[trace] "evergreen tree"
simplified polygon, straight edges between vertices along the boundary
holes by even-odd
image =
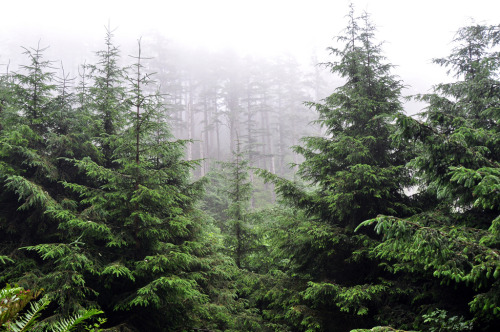
[[[43,54],[47,48],[41,49],[39,44],[36,48],[25,48],[24,54],[30,59],[30,64],[21,66],[24,73],[16,73],[13,78],[16,82],[15,89],[15,102],[19,112],[25,113],[25,117],[31,129],[37,134],[42,136],[48,133],[51,128],[50,124],[52,119],[51,109],[52,95],[56,88],[53,83],[53,79],[55,74],[53,71],[52,62],[44,59]]]
[[[255,225],[253,223],[256,216],[250,205],[251,194],[253,189],[249,177],[249,161],[245,159],[244,152],[240,151],[240,144],[239,140],[236,144],[237,150],[233,152],[233,160],[229,162],[218,162],[220,168],[212,171],[208,178],[211,184],[206,190],[203,202],[203,209],[215,219],[216,223],[225,239],[224,242],[226,248],[225,252],[234,259],[236,266],[240,269],[249,269],[250,267],[248,256],[257,248],[258,244],[257,235],[253,229]]]
[[[52,108],[39,107],[31,112],[24,111],[21,99],[10,98],[11,94],[2,90],[2,97],[6,96],[3,110],[9,109],[9,117],[2,111],[2,130],[0,134],[0,226],[3,233],[0,249],[0,261],[7,266],[2,272],[0,282],[16,282],[28,289],[45,289],[47,295],[59,305],[58,313],[72,314],[84,308],[99,307],[109,314],[108,326],[119,325],[149,330],[173,330],[213,324],[211,314],[216,312],[209,302],[209,295],[216,293],[208,282],[227,279],[224,269],[225,258],[215,252],[218,238],[206,235],[210,226],[194,205],[200,194],[200,183],[190,183],[189,172],[194,164],[182,161],[184,141],[175,141],[165,121],[163,97],[155,91],[148,74],[144,73],[143,58],[140,51],[127,85],[115,76],[95,76],[99,67],[93,65],[95,84],[90,90],[81,90],[79,108],[74,108],[74,102],[62,81],[60,94],[50,101]],[[71,117],[54,117],[49,121],[44,110],[74,114],[75,123],[67,122]],[[87,128],[84,124],[93,123],[92,115],[102,116],[110,123]],[[100,63],[112,64],[118,53],[105,53]],[[13,85],[10,91],[27,90],[26,85]],[[39,74],[46,79],[45,84],[50,87],[54,80]],[[106,78],[110,89],[105,89]],[[93,102],[86,104],[86,97]]]
[[[35,259],[18,248],[37,243],[42,239],[48,242],[57,227],[44,213],[44,207],[57,192],[57,171],[54,165],[54,157],[49,143],[55,124],[52,120],[52,113],[57,111],[53,103],[53,94],[55,87],[52,81],[54,74],[51,67],[51,62],[43,59],[43,50],[39,47],[25,50],[24,54],[28,57],[29,63],[20,67],[22,71],[2,77],[2,106],[0,140],[0,228],[3,232],[1,254],[7,256],[16,265],[10,265],[2,275],[0,281],[5,282],[15,278],[19,278],[28,271],[35,270]],[[24,279],[30,279],[30,275],[26,274]]]
[[[394,262],[392,271],[408,271],[421,278],[420,282],[429,290],[419,295],[422,313],[435,320],[444,319],[448,310],[452,316],[462,316],[474,323],[474,330],[495,330],[499,328],[500,308],[499,211],[499,171],[500,141],[499,126],[500,94],[498,77],[500,64],[496,47],[499,43],[500,30],[498,26],[475,25],[462,28],[458,31],[455,41],[457,45],[448,57],[434,60],[437,64],[447,67],[458,81],[435,86],[434,93],[417,97],[429,104],[421,115],[423,122],[402,115],[397,119],[400,130],[397,139],[410,140],[421,150],[411,164],[420,181],[419,196],[426,198],[427,211],[405,219],[394,216],[382,216],[366,221],[363,225],[376,224],[376,230],[384,236],[384,241],[373,250],[375,255]],[[432,288],[427,285],[435,283],[440,285]],[[448,288],[450,296],[443,296]]]
[[[123,127],[125,119],[123,117],[126,112],[127,106],[125,102],[125,88],[123,84],[127,71],[119,66],[120,52],[118,47],[113,43],[113,32],[109,26],[106,30],[105,45],[106,49],[96,52],[98,59],[96,65],[89,65],[90,74],[93,84],[89,89],[91,100],[90,105],[95,117],[93,125],[95,128],[94,136],[98,142],[107,168],[112,167],[114,144],[118,137],[116,136]]]
[[[367,15],[356,17],[351,7],[347,29],[338,39],[344,48],[330,48],[331,53],[339,60],[327,64],[332,72],[344,79],[345,83],[321,103],[309,103],[319,114],[318,122],[326,131],[326,137],[303,137],[304,145],[294,149],[306,159],[299,167],[298,175],[313,185],[313,191],[307,191],[295,184],[264,172],[266,178],[275,183],[277,190],[292,207],[305,211],[307,219],[298,221],[295,225],[298,233],[295,240],[282,249],[290,259],[290,272],[305,281],[295,283],[301,295],[291,297],[288,315],[293,323],[309,330],[342,330],[370,324],[386,299],[399,291],[392,281],[382,279],[376,261],[368,257],[368,249],[375,243],[365,234],[355,234],[354,229],[366,219],[382,213],[390,213],[405,216],[412,210],[403,190],[411,184],[405,164],[408,153],[404,147],[391,144],[391,136],[396,131],[392,118],[402,113],[402,106],[400,102],[402,83],[390,74],[391,65],[384,63],[380,45],[375,43],[374,28]]]
[[[238,140],[237,149],[233,154],[233,162],[224,164],[228,169],[228,177],[229,185],[227,194],[229,199],[228,207],[226,212],[229,218],[227,222],[229,226],[228,231],[229,235],[226,241],[230,247],[237,267],[241,269],[244,265],[245,257],[250,249],[249,246],[249,238],[251,235],[248,224],[249,204],[252,187],[248,177],[249,170],[248,161],[243,158],[243,154],[240,150],[240,144]]]

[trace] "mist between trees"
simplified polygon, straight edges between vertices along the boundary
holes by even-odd
[[[205,175],[216,160],[228,160],[235,149],[235,142],[239,140],[250,161],[250,165],[267,169],[278,174],[291,176],[289,164],[298,162],[300,157],[291,151],[290,147],[297,144],[301,137],[320,132],[319,126],[312,124],[317,115],[303,102],[325,98],[331,78],[323,66],[318,65],[313,54],[309,66],[298,63],[292,55],[284,55],[271,59],[238,54],[232,50],[212,51],[182,44],[167,39],[155,32],[141,38],[143,53],[147,58],[143,65],[158,85],[166,106],[165,114],[175,137],[194,141],[186,146],[186,158],[203,160],[200,167],[194,173],[196,177]],[[75,50],[62,50],[62,57],[57,54],[58,45],[45,49],[44,53],[53,54],[54,58],[64,58],[64,62],[55,61],[51,63],[51,71],[58,77],[64,75],[68,91],[77,88],[81,83],[85,65],[74,63]],[[123,47],[128,51],[121,50],[116,64],[125,67],[129,65],[130,56],[135,52],[132,42]],[[95,59],[95,55],[81,46],[75,46],[81,50],[77,58],[82,58],[82,53],[88,55],[87,63]],[[23,63],[15,50],[10,50],[11,56],[15,56],[15,63]],[[44,43],[51,42],[42,40],[40,47],[45,48]],[[113,34],[119,34],[118,28]]]
[[[230,51],[213,53],[202,50],[176,49],[162,48],[152,49],[155,60],[150,65],[150,70],[156,72],[162,88],[169,93],[165,97],[173,131],[176,137],[193,140],[187,147],[187,159],[205,159],[201,168],[194,173],[204,176],[215,160],[228,160],[235,149],[236,141],[240,142],[251,166],[263,168],[282,175],[291,174],[288,163],[298,162],[298,156],[290,151],[290,146],[297,144],[302,136],[320,132],[318,128],[311,123],[315,118],[314,112],[304,105],[304,101],[323,97],[326,85],[320,68],[311,68],[311,72],[305,73],[292,56],[285,56],[271,60],[254,58],[250,56],[242,57]],[[167,41],[150,43],[168,46]]]
[[[270,60],[175,46],[156,34],[139,40],[134,54],[124,57],[108,28],[102,49],[94,53],[93,60],[78,67],[76,78],[45,57],[47,49],[40,45],[23,48],[25,62],[16,69],[8,66],[0,81],[0,323],[5,331],[49,330],[54,331],[498,331],[500,327],[500,137],[499,26],[472,25],[458,30],[450,56],[433,61],[449,69],[456,82],[435,85],[432,92],[411,97],[428,105],[418,116],[406,116],[403,105],[404,82],[392,73],[393,67],[385,58],[368,14],[357,15],[351,6],[345,29],[329,50],[333,59],[324,65],[337,84],[318,66],[305,70],[289,55]]]

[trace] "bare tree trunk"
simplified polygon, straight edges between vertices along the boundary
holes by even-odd
[[[235,146],[237,138],[238,140],[239,126],[239,114],[237,100],[235,100],[235,96],[230,96],[229,105],[229,115],[230,137],[230,151],[233,152],[235,151]]]
[[[200,156],[203,160],[201,170],[201,176],[205,175],[210,166],[210,161],[208,157],[209,155],[209,130],[210,126],[209,119],[209,109],[208,104],[207,95],[205,92],[204,103],[203,107],[204,109],[204,131],[203,129],[204,140],[200,144]]]
[[[285,140],[284,135],[285,137],[284,126],[284,119],[282,106],[281,85],[279,86],[278,95],[278,127],[279,141],[278,145],[279,165],[279,175],[283,176],[284,172],[284,159],[285,153],[284,148],[285,144]]]
[[[186,115],[187,127],[188,135],[187,139],[189,139],[189,140],[193,139],[192,134],[191,128],[192,114],[192,106],[189,91],[186,95]],[[187,144],[187,160],[193,160],[192,143]]]

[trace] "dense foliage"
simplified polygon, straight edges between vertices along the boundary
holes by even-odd
[[[304,211],[306,219],[297,222],[298,234],[292,246],[283,247],[284,253],[290,260],[289,273],[300,279],[296,284],[298,295],[289,300],[295,303],[293,317],[297,325],[311,331],[336,328],[346,329],[373,324],[374,315],[389,315],[397,308],[385,308],[386,299],[397,299],[402,290],[396,282],[386,278],[375,260],[368,253],[375,243],[368,233],[355,233],[354,229],[363,221],[383,213],[406,215],[414,210],[404,190],[413,184],[405,165],[410,155],[405,145],[394,145],[390,137],[397,131],[393,118],[402,114],[401,94],[402,84],[398,79],[390,74],[391,65],[385,63],[380,48],[374,37],[374,28],[366,14],[358,18],[351,9],[347,30],[338,38],[341,48],[329,48],[336,61],[325,64],[343,79],[345,83],[321,103],[309,103],[319,114],[319,122],[326,131],[325,137],[303,137],[304,144],[295,148],[306,159],[299,167],[298,174],[309,184],[309,188],[303,188],[266,172],[265,176],[276,184],[277,190],[291,206]]]
[[[151,84],[150,76],[144,70],[140,48],[134,64],[127,70],[118,66],[119,51],[112,43],[112,34],[109,30],[106,37],[106,49],[97,53],[97,65],[88,66],[89,74],[79,93],[81,104],[55,86],[50,62],[43,60],[43,49],[26,49],[31,63],[23,68],[23,73],[3,77],[2,127],[0,145],[2,186],[1,195],[2,263],[6,265],[1,276],[2,282],[13,282],[30,289],[44,289],[48,297],[59,304],[59,313],[67,315],[80,311],[82,307],[98,307],[109,313],[109,324],[154,330],[163,325],[173,329],[186,325],[199,324],[207,316],[208,282],[217,279],[218,271],[212,266],[218,259],[213,240],[205,233],[211,229],[193,205],[201,187],[189,181],[191,164],[182,160],[184,142],[173,140],[165,120],[162,97]],[[71,114],[58,116],[62,111]]]
[[[368,13],[358,16],[351,6],[347,26],[330,49],[332,61],[324,64],[342,83],[326,98],[305,103],[317,116],[322,135],[310,136],[313,131],[299,126],[311,113],[301,113],[308,93],[292,60],[261,66],[246,58],[248,70],[240,74],[228,68],[239,58],[229,54],[226,63],[186,60],[178,66],[144,57],[141,42],[126,66],[108,28],[103,49],[95,53],[95,63],[81,66],[78,83],[44,56],[44,47],[24,48],[26,65],[0,76],[0,318],[1,330],[96,331],[494,331],[500,329],[500,135],[498,122],[500,117],[500,26],[473,25],[458,30],[450,56],[433,61],[449,70],[455,82],[435,85],[433,92],[412,97],[428,105],[417,117],[403,113],[403,84],[385,58]],[[197,158],[231,156],[225,162],[193,161]],[[150,69],[158,69],[160,82],[154,82]],[[296,132],[308,132],[298,143]],[[292,143],[294,154],[285,152]],[[283,166],[293,160],[290,170]]]
[[[391,262],[391,272],[405,271],[439,280],[441,285],[451,285],[454,292],[461,291],[461,296],[453,295],[453,301],[439,300],[440,309],[458,311],[470,318],[476,329],[492,329],[499,327],[500,317],[500,278],[499,198],[500,134],[499,130],[500,100],[498,74],[500,63],[496,48],[500,41],[500,30],[498,26],[475,26],[463,27],[458,31],[455,41],[456,46],[447,58],[433,60],[438,64],[449,68],[449,72],[456,78],[456,82],[436,85],[432,94],[416,96],[430,105],[421,115],[423,121],[404,116],[397,117],[399,131],[395,138],[399,141],[412,141],[418,148],[418,154],[410,163],[420,183],[417,195],[426,195],[433,198],[426,210],[407,218],[383,215],[367,221],[363,225],[375,224],[376,231],[384,235],[383,242],[374,249],[374,254]],[[438,298],[442,295],[438,290],[428,295]],[[468,306],[471,314],[466,312]]]

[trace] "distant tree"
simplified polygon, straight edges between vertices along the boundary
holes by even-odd
[[[252,211],[250,205],[250,201],[253,188],[249,178],[249,162],[245,158],[245,153],[240,150],[241,143],[237,141],[237,150],[233,152],[233,159],[228,162],[218,162],[219,168],[212,171],[209,176],[210,185],[204,198],[204,208],[208,213],[217,218],[216,222],[225,238],[224,243],[226,247],[226,252],[234,259],[235,263],[238,268],[248,268],[248,261],[247,257],[256,246],[256,235],[252,230]]]
[[[249,237],[251,237],[247,218],[252,187],[249,181],[249,174],[248,161],[244,159],[243,155],[239,148],[240,143],[238,141],[237,148],[233,155],[233,162],[224,164],[229,168],[229,184],[228,191],[229,205],[227,210],[229,229],[231,234],[228,238],[228,243],[232,249],[234,259],[238,268],[242,268],[245,257],[249,249]]]
[[[273,91],[275,95],[274,105],[276,114],[274,122],[272,126],[276,132],[275,143],[276,159],[278,163],[277,172],[280,176],[284,176],[291,177],[289,165],[295,165],[299,163],[298,154],[293,151],[291,147],[297,145],[301,137],[313,133],[311,124],[317,115],[317,113],[310,110],[304,103],[309,97],[305,88],[305,83],[303,75],[296,60],[290,56],[285,56],[276,60],[273,71],[274,75],[273,86]]]

